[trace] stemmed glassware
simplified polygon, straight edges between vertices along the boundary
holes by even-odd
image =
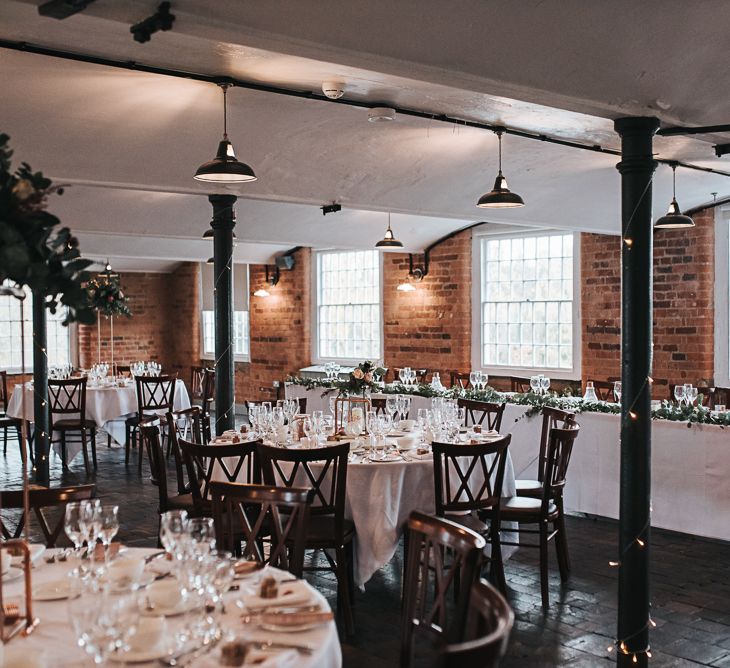
[[[685,401],[688,407],[693,406],[698,396],[698,388],[697,388],[690,384],[684,384],[684,391]]]
[[[616,403],[621,404],[622,388],[622,381],[615,381],[613,387],[613,391]]]
[[[64,530],[67,536],[74,545],[74,551],[77,557],[81,557],[84,543],[88,540],[89,521],[90,517],[93,513],[92,507],[85,501],[68,503],[65,510],[64,523]]]
[[[674,388],[674,396],[677,403],[680,407],[682,405],[685,399],[685,386],[677,384]]]
[[[393,417],[397,413],[399,404],[398,399],[398,395],[391,394],[386,397],[386,411],[389,416]]]
[[[108,565],[109,551],[111,544],[119,529],[118,511],[119,507],[116,505],[107,505],[97,509],[98,534],[104,548],[104,562]]]
[[[410,411],[411,401],[411,397],[406,395],[398,395],[398,412],[400,416],[400,420],[404,420],[408,418],[408,415]]]

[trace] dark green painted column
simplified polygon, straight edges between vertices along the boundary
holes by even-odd
[[[233,231],[235,224],[234,204],[238,198],[233,195],[212,195],[208,197],[213,207],[213,218],[210,224],[213,230],[214,252],[214,309],[215,331],[215,387],[216,433],[221,434],[224,430],[235,428],[233,325]]]
[[[33,291],[32,305],[33,357],[34,415],[35,483],[46,486],[50,485],[49,468],[49,440],[48,368],[47,357],[47,313],[44,295]]]
[[[651,387],[649,382],[652,360],[652,179],[657,162],[653,159],[652,141],[660,121],[651,117],[632,117],[615,120],[615,130],[621,137],[621,161],[617,166],[621,176],[622,224],[622,388],[620,466],[619,573],[618,639],[624,643],[617,650],[618,666],[646,666],[648,662],[650,601],[650,573],[651,415]]]

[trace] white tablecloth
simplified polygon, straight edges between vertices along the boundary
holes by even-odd
[[[6,647],[14,652],[18,647],[32,651],[44,651],[48,667],[59,668],[93,666],[93,661],[78,645],[67,613],[67,601],[35,602],[34,613],[40,620],[40,624],[29,637],[16,636]],[[342,664],[341,649],[335,624],[331,622],[310,631],[294,634],[263,632],[244,626],[240,621],[240,609],[233,603],[239,594],[232,592],[227,597],[227,613],[223,618],[223,628],[249,635],[255,639],[273,639],[282,642],[299,642],[317,647],[313,655],[300,654],[296,664],[298,668],[339,668]],[[33,584],[64,578],[70,568],[69,563],[46,564],[41,557],[33,572]],[[6,602],[21,599],[24,585],[21,580],[6,585],[4,592]],[[131,548],[126,555],[143,556],[158,551],[140,548]],[[168,618],[168,623],[173,627],[187,622],[186,616]],[[311,589],[322,609],[329,609],[327,602],[321,594]],[[158,666],[157,662],[133,664],[137,666]],[[201,665],[204,661],[204,657],[191,665]]]
[[[689,429],[686,423],[658,419],[652,421],[652,526],[700,536],[730,540],[730,430],[713,425],[692,425]],[[620,418],[617,414],[583,413],[576,416],[582,429],[573,450],[565,492],[565,506],[568,511],[586,513],[617,519],[619,510],[620,455]],[[516,478],[535,478],[541,423],[541,416],[525,417],[526,407],[507,403],[501,431],[513,435],[510,448]],[[321,397],[322,389],[307,390],[300,386],[287,385],[287,396],[306,396],[308,400],[307,410],[327,409],[327,399]],[[411,411],[430,406],[430,400],[414,396]]]
[[[94,421],[98,427],[107,430],[117,442],[124,443],[125,428],[123,421],[117,421],[121,418],[137,412],[136,386],[133,382],[123,387],[95,387],[87,385],[86,398],[86,418]],[[7,410],[9,416],[19,418],[23,417],[27,420],[33,421],[34,391],[27,383],[25,389],[25,409],[23,413],[21,385],[15,385]],[[176,383],[174,402],[174,410],[183,410],[191,407],[187,389],[183,381],[178,379]],[[80,443],[75,439],[67,444],[67,457],[69,463],[80,451]],[[59,452],[60,445],[55,444],[54,449]]]

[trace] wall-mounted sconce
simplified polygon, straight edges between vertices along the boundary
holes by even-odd
[[[279,282],[280,274],[278,266],[274,266],[272,271],[270,270],[270,266],[266,264],[265,271],[266,269],[265,285],[272,287],[276,286]],[[270,292],[264,287],[263,287],[256,290],[252,295],[259,297],[270,297]]]

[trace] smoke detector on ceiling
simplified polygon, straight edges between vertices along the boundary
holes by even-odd
[[[394,121],[396,117],[396,113],[395,109],[384,107],[374,107],[369,110],[368,117],[368,121],[372,123],[377,123],[381,122]]]
[[[322,90],[325,96],[329,98],[335,100],[340,98],[344,95],[345,89],[345,83],[340,81],[325,81],[322,85]]]

